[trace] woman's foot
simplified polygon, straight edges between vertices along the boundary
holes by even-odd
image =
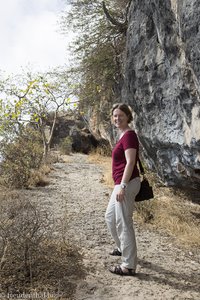
[[[134,269],[131,269],[123,267],[119,265],[116,266],[111,268],[110,267],[109,271],[114,274],[124,276],[134,276],[136,273]]]
[[[113,251],[109,253],[110,255],[115,256],[121,256],[122,254],[118,249],[114,249]]]

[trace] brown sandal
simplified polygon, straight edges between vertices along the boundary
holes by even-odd
[[[127,267],[128,272],[124,272],[121,267],[122,266],[118,265],[114,267],[109,269],[110,272],[117,275],[126,276],[135,276],[136,274],[134,269],[128,269]]]

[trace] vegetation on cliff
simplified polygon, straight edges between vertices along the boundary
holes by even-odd
[[[69,1],[71,5],[71,10],[67,13],[63,15],[61,22],[61,27],[64,32],[71,28],[76,33],[74,41],[70,48],[75,58],[75,65],[72,70],[79,82],[77,91],[77,95],[80,100],[80,109],[88,113],[89,108],[94,107],[96,111],[103,109],[105,114],[105,108],[109,108],[116,100],[120,95],[120,91],[123,80],[123,53],[125,46],[127,23],[127,19],[128,9],[131,1],[127,0],[112,0],[104,2],[99,1]]]

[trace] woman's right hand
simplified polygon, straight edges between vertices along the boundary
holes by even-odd
[[[116,196],[116,200],[119,202],[123,202],[125,199],[125,189],[120,188],[120,189]]]

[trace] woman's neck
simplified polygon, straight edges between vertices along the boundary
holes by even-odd
[[[121,135],[122,134],[131,129],[128,125],[126,128],[121,128],[120,130]]]
[[[119,136],[120,140],[124,134],[128,131],[132,129],[129,127],[127,127],[123,129],[120,129],[120,138]]]

